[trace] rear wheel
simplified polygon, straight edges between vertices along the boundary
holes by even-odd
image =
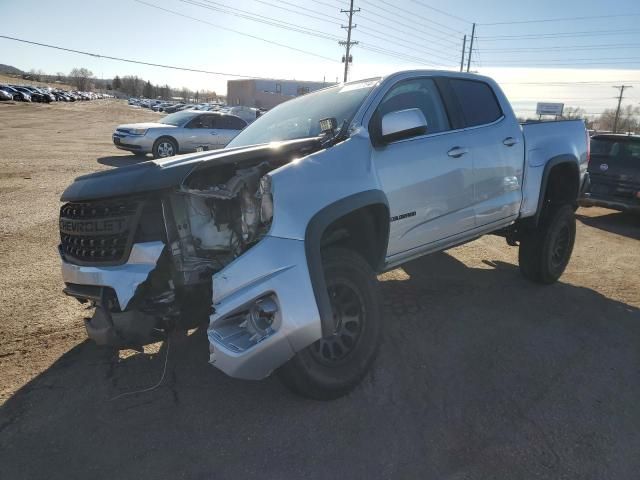
[[[172,139],[167,137],[163,137],[155,141],[152,151],[154,158],[163,158],[173,156],[178,153],[178,148],[177,143]]]
[[[278,374],[283,383],[298,394],[318,400],[329,400],[343,396],[355,387],[362,379],[369,369],[376,355],[381,336],[381,322],[376,292],[377,282],[374,272],[365,260],[356,253],[342,248],[330,248],[323,255],[325,279],[333,313],[336,327],[332,334],[319,340],[300,352],[279,370]]]
[[[537,228],[524,233],[520,240],[519,257],[519,263],[522,274],[528,279],[537,283],[550,284],[558,280],[564,271],[570,259],[575,241],[576,228],[574,210],[571,205],[565,204],[561,205],[550,205]]]

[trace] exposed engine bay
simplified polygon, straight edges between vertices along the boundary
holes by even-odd
[[[163,211],[167,228],[167,239],[175,270],[181,275],[180,284],[187,285],[200,283],[204,273],[208,276],[218,271],[261,239],[268,231],[273,215],[273,206],[270,188],[270,177],[265,175],[272,167],[267,161],[254,166],[235,170],[218,169],[198,175],[163,200]]]
[[[88,335],[98,343],[120,346],[144,344],[154,340],[176,326],[191,328],[206,321],[213,312],[212,299],[212,276],[255,245],[268,233],[273,216],[273,202],[269,172],[290,162],[293,158],[318,148],[318,143],[306,141],[302,146],[279,152],[267,150],[265,155],[252,155],[239,161],[227,161],[196,164],[170,188],[113,198],[69,202],[61,207],[60,222],[61,243],[60,252],[68,270],[72,265],[106,267],[119,266],[117,272],[123,271],[121,283],[128,283],[126,269],[137,247],[158,244],[161,252],[149,270],[147,278],[138,284],[127,298],[114,288],[74,284],[73,275],[65,276],[67,294],[96,307],[94,317],[86,321]]]

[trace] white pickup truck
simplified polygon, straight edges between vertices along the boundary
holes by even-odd
[[[558,280],[570,260],[575,236],[574,210],[585,178],[590,144],[582,121],[519,124],[503,92],[492,79],[476,75],[437,71],[405,71],[383,77],[337,85],[286,102],[257,119],[221,151],[178,156],[80,177],[63,192],[60,220],[62,271],[67,294],[96,306],[93,318],[86,321],[87,334],[99,343],[120,346],[143,343],[174,328],[187,328],[207,321],[211,364],[234,377],[259,380],[274,372],[297,393],[327,400],[341,396],[358,384],[373,362],[382,332],[382,318],[376,292],[376,275],[423,255],[451,248],[486,234],[499,234],[519,250],[520,269],[526,278],[544,285]]]

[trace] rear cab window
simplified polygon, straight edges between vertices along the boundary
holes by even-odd
[[[479,80],[468,80],[464,79],[450,78],[449,83],[451,89],[457,100],[464,119],[465,126],[468,127],[480,126],[492,123],[503,117],[503,112],[491,86],[484,82]]]

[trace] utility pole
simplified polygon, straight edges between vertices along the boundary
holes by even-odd
[[[467,39],[466,33],[463,38],[462,50],[460,66],[460,72],[463,72],[464,66],[464,62],[466,46],[466,37]]]
[[[466,71],[468,72],[470,71],[470,67],[472,56],[475,33],[476,24],[474,23],[473,22],[469,51],[468,56],[467,67]]]
[[[615,86],[612,88],[616,88],[620,90],[620,94],[619,94],[617,107],[615,117],[613,131],[613,133],[617,133],[617,130],[622,99],[623,99],[624,90],[627,88],[632,88],[632,86],[628,85],[622,85],[618,86]]]
[[[354,0],[350,0],[350,6],[349,10],[341,10],[341,13],[348,13],[349,19],[348,26],[341,25],[341,28],[347,29],[347,41],[340,41],[339,44],[346,47],[346,52],[343,58],[343,63],[345,63],[344,76],[344,82],[347,82],[349,65],[352,61],[352,58],[350,54],[351,46],[359,43],[356,41],[351,41],[351,36],[352,30],[358,26],[352,23],[353,18],[353,14],[358,12],[361,10],[359,8],[354,11]]]

